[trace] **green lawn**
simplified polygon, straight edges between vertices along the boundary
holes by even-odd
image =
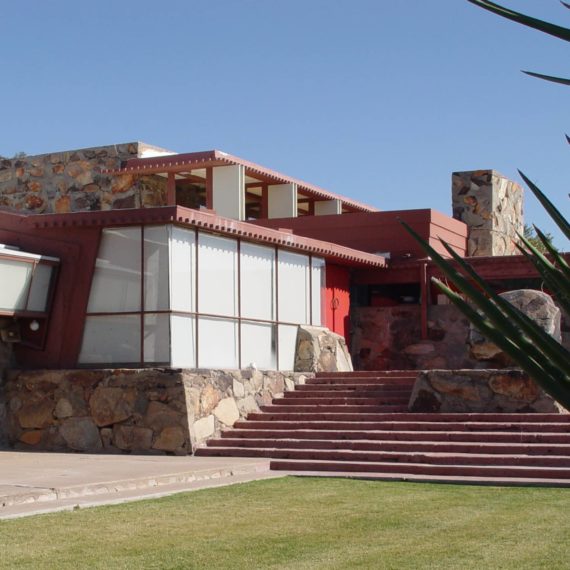
[[[266,568],[326,569],[369,568],[499,569],[570,568],[570,489],[505,488],[356,481],[337,479],[283,478],[177,495],[168,498],[0,522],[0,568],[100,568],[104,569],[137,568],[227,568],[231,570]]]

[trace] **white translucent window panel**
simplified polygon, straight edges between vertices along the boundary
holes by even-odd
[[[170,320],[168,314],[145,314],[144,319],[144,337],[143,341],[144,357],[144,362],[149,363],[170,363]]]
[[[201,368],[218,368],[235,369],[239,367],[238,360],[238,327],[236,321],[227,319],[218,319],[202,317],[198,319],[198,366]]]
[[[53,266],[42,264],[38,264],[34,270],[33,275],[29,298],[27,305],[27,310],[32,311],[44,312],[47,308],[47,303],[53,270]]]
[[[141,305],[141,227],[104,229],[102,235],[92,283],[88,307],[88,312],[117,312],[140,311]]]
[[[324,324],[323,322],[325,315],[325,309],[324,305],[325,301],[326,286],[325,279],[325,260],[320,258],[312,258],[311,298],[312,324],[316,326],[320,326]]]
[[[241,367],[244,368],[254,365],[257,369],[263,369],[272,370],[276,369],[276,357],[275,326],[271,324],[242,322],[241,327]]]
[[[298,326],[284,325],[278,325],[278,344],[279,366],[279,370],[290,371],[294,370],[297,333]]]
[[[278,320],[292,323],[307,324],[310,322],[309,306],[309,257],[302,255],[279,250],[278,257]]]
[[[165,310],[169,309],[169,235],[168,226],[150,226],[144,228],[144,306],[146,311]]]
[[[28,291],[33,268],[33,264],[25,262],[5,259],[0,259],[0,309],[9,311],[22,310],[25,308]]]
[[[241,296],[241,317],[275,320],[275,249],[242,242],[240,250],[241,256],[240,276],[241,280],[240,292]]]
[[[196,235],[194,231],[176,227],[172,227],[170,255],[171,256],[170,281],[171,309],[175,310],[191,312],[195,312],[196,242]]]
[[[141,358],[140,349],[140,315],[107,315],[105,316],[95,316],[87,317],[84,330],[82,346],[79,357],[79,363],[90,364],[139,363]]]
[[[227,316],[237,316],[237,241],[235,240],[200,232],[198,244],[198,312]]]
[[[195,317],[182,315],[171,315],[171,366],[179,368],[196,368],[196,321]]]

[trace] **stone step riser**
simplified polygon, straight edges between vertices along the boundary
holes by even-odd
[[[531,423],[538,424],[568,424],[570,427],[570,414],[542,414],[536,413],[532,414],[522,413],[467,413],[463,414],[459,413],[440,413],[436,414],[430,413],[398,412],[388,413],[374,415],[360,414],[357,416],[365,421],[389,421],[393,422],[434,423],[448,424],[451,423],[487,423],[491,424],[496,423],[504,424],[523,425]],[[347,415],[344,420],[351,420]],[[294,409],[289,411],[294,414]]]
[[[304,397],[304,394],[309,393],[319,394],[324,393],[334,394],[338,392],[350,394],[359,393],[367,394],[370,393],[388,394],[399,393],[404,393],[408,394],[412,391],[411,387],[407,387],[399,385],[388,385],[366,384],[357,385],[345,384],[304,384],[295,387],[295,391],[285,393],[290,397]]]
[[[516,467],[554,468],[565,470],[570,478],[570,457],[513,455],[476,455],[452,453],[448,454],[435,454],[416,452],[407,453],[403,452],[389,452],[355,451],[307,449],[272,448],[242,448],[209,447],[198,450],[197,454],[201,456],[226,456],[259,457],[275,459],[292,459],[305,461],[310,460],[356,462],[412,464],[447,466],[483,466],[511,468]]]
[[[428,477],[439,476],[484,478],[493,477],[501,479],[506,478],[550,479],[555,480],[570,479],[570,470],[566,469],[557,470],[530,468],[518,468],[466,466],[404,465],[400,464],[339,462],[280,460],[271,460],[270,465],[271,470],[330,472],[373,473],[379,475],[383,473],[392,473],[416,475],[422,475]]]
[[[273,417],[276,414],[289,416],[292,414],[297,415],[301,415],[306,419],[312,419],[315,415],[328,414],[355,414],[359,415],[366,414],[376,414],[393,413],[398,412],[402,413],[408,411],[407,402],[402,402],[398,403],[390,403],[370,405],[349,405],[345,404],[333,405],[316,405],[292,406],[275,404],[259,407],[264,414],[269,414]]]
[[[365,430],[384,431],[388,430],[401,431],[440,431],[444,432],[449,431],[481,432],[490,431],[495,432],[499,431],[516,433],[529,432],[570,433],[570,424],[546,424],[528,423],[524,424],[500,423],[425,422],[421,423],[415,422],[341,421],[337,420],[321,421],[292,420],[286,421],[276,421],[266,420],[265,415],[257,414],[265,419],[261,420],[239,420],[234,424],[234,428],[247,429],[287,429],[336,430],[340,431],[349,430]]]
[[[362,406],[388,404],[407,404],[410,398],[403,396],[387,396],[385,397],[323,397],[315,398],[311,397],[301,398],[275,398],[272,400],[273,404],[290,407],[314,405],[323,406],[334,406],[343,405]]]
[[[246,440],[259,438],[275,440],[290,438],[297,440],[360,440],[390,442],[469,442],[473,444],[481,443],[548,444],[570,445],[570,433],[560,433],[480,432],[415,432],[346,430],[342,431],[286,429],[234,429],[220,433],[222,438]]]
[[[416,378],[419,372],[415,370],[390,370],[386,371],[363,371],[341,372],[317,372],[315,377],[320,378],[324,377],[329,378],[367,378],[371,377],[378,378],[386,378],[403,377]]]
[[[377,442],[352,440],[262,439],[238,439],[221,438],[208,441],[208,447],[235,447],[272,449],[273,448],[305,449],[359,451],[444,453],[513,455],[564,456],[570,458],[570,444],[563,445],[549,444],[499,444],[475,442],[470,443],[428,442],[413,441],[409,442]]]
[[[353,385],[363,384],[366,385],[375,384],[380,385],[389,384],[395,386],[397,385],[402,386],[411,386],[415,383],[416,377],[411,377],[391,378],[388,380],[384,378],[363,377],[337,378],[322,378],[318,377],[316,378],[310,378],[306,380],[305,385],[325,385],[329,384],[336,385],[348,384]]]
[[[348,390],[343,386],[337,386],[332,389],[332,386],[323,385],[307,386],[306,384],[302,387],[300,386],[296,387],[294,392],[285,392],[284,398],[378,398],[400,396],[408,396],[413,392],[408,388],[402,390],[400,386],[396,389],[385,390],[379,389],[375,386],[369,389],[364,390],[357,386]]]

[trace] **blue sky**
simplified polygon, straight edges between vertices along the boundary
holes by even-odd
[[[568,214],[569,150],[563,134],[570,131],[570,89],[523,76],[520,69],[570,76],[570,45],[486,13],[463,0],[233,0],[164,2],[101,0],[96,2],[31,0],[3,3],[0,43],[1,106],[4,111],[1,122],[0,155],[29,154],[139,140],[182,152],[217,148],[386,210],[431,207],[450,215],[451,171],[492,167],[517,180],[516,168],[522,168]],[[570,26],[570,13],[555,0],[503,0],[509,7]],[[526,220],[552,231],[552,223],[530,195],[526,202]],[[555,231],[558,246],[568,247]]]

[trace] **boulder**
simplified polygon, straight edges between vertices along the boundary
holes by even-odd
[[[303,372],[320,372],[353,371],[351,358],[346,345],[345,338],[323,327],[299,326],[297,334],[294,371]]]
[[[557,341],[561,342],[561,331],[560,327],[561,317],[560,309],[555,304],[550,295],[536,290],[513,290],[499,295],[533,320]],[[486,361],[501,366],[512,366],[513,362],[502,350],[483,336],[472,324],[469,333],[469,344],[471,357],[479,361]]]

